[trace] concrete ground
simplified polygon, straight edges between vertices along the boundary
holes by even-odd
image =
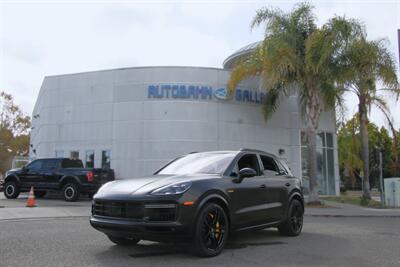
[[[91,228],[88,221],[91,201],[87,199],[73,203],[67,203],[55,196],[37,200],[38,208],[25,208],[26,194],[15,200],[4,199],[1,193],[0,200],[0,236],[0,266],[151,266],[252,266],[400,266],[400,209],[385,210],[364,208],[356,206],[329,202],[330,208],[307,208],[303,232],[299,237],[281,237],[275,229],[244,233],[231,238],[226,248],[220,256],[208,259],[196,258],[186,251],[188,246],[165,244],[142,241],[136,247],[119,247],[110,242],[105,235]]]

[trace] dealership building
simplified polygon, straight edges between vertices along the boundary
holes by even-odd
[[[279,108],[267,122],[263,117],[262,104],[265,93],[260,87],[256,78],[242,82],[231,96],[227,94],[227,84],[230,74],[230,70],[236,61],[253,50],[254,44],[243,48],[228,57],[221,68],[197,67],[133,67],[45,77],[36,102],[32,116],[31,146],[30,158],[55,157],[79,157],[87,167],[110,167],[114,169],[117,177],[121,179],[132,178],[148,175],[173,158],[194,151],[227,150],[236,150],[242,148],[250,148],[264,150],[275,154],[286,161],[296,176],[303,177],[304,184],[308,186],[307,170],[307,157],[304,134],[305,125],[298,104],[298,99],[295,93],[281,101]],[[335,130],[335,112],[331,110],[322,112],[319,124],[318,147],[318,170],[320,190],[321,194],[334,195],[339,193],[339,180],[337,146]]]

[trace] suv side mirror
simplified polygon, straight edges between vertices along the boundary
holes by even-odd
[[[27,172],[30,170],[25,166],[23,166],[22,169],[23,172]]]
[[[239,170],[239,172],[238,177],[234,179],[234,182],[239,183],[245,178],[253,177],[257,175],[257,173],[254,169],[250,168],[243,168]]]

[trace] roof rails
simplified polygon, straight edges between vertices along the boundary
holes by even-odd
[[[254,149],[244,148],[240,148],[240,151],[256,152],[259,153],[267,153],[265,151]]]

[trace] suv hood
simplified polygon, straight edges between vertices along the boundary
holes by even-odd
[[[96,195],[98,197],[110,195],[143,194],[149,193],[158,188],[170,185],[177,183],[198,180],[208,179],[218,177],[217,175],[213,174],[190,174],[188,175],[154,175],[149,177],[129,179],[123,180],[119,180],[106,183],[98,192]]]

